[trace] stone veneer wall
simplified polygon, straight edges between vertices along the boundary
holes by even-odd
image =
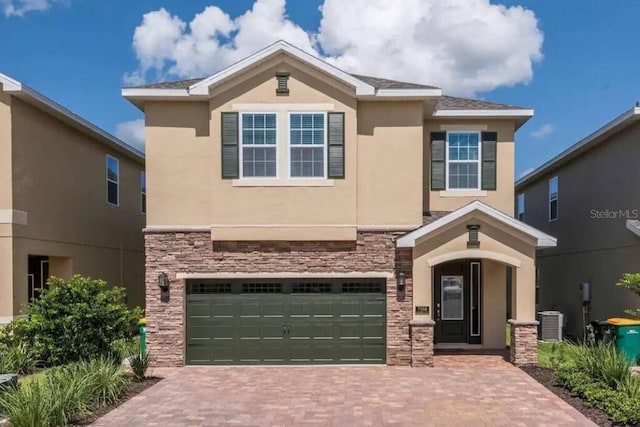
[[[412,249],[395,249],[395,238],[404,233],[382,232],[359,232],[355,242],[212,242],[210,232],[147,232],[145,236],[146,256],[146,294],[147,348],[154,356],[156,366],[180,366],[184,365],[185,339],[185,281],[176,279],[176,273],[230,272],[261,273],[289,272],[294,273],[337,273],[360,272],[389,272],[392,276],[387,281],[387,365],[410,365],[412,360],[409,322],[412,318]],[[170,297],[168,302],[161,301],[157,278],[159,272],[166,272],[170,279]],[[402,269],[406,279],[406,298],[400,302],[396,299],[396,269]]]
[[[410,320],[412,349],[412,354],[411,367],[433,367],[434,363],[434,330],[435,322],[430,319],[426,320]]]
[[[521,321],[511,319],[509,322],[511,326],[510,339],[510,361],[516,366],[535,366],[538,364],[537,357],[537,350],[538,326],[539,322],[535,321]]]

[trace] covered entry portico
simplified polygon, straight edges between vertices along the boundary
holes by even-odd
[[[433,346],[444,348],[465,348],[502,349],[506,347],[505,332],[508,303],[511,309],[511,362],[517,365],[535,364],[537,356],[537,324],[535,312],[535,249],[557,245],[554,238],[478,201],[475,201],[396,240],[398,248],[412,248],[413,266],[413,318],[411,326],[413,366],[432,365]],[[507,302],[507,284],[511,281],[511,299]]]

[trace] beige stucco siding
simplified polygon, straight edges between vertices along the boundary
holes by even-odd
[[[357,173],[358,185],[357,197],[358,201],[358,225],[405,225],[419,226],[422,222],[422,199],[423,177],[422,171],[423,107],[421,102],[360,102],[358,106],[358,169]]]
[[[452,211],[474,200],[479,200],[510,215],[513,215],[514,203],[514,195],[515,135],[514,120],[490,120],[486,121],[472,120],[426,120],[424,124],[424,148],[423,159],[425,182],[430,175],[430,132],[453,131],[494,131],[498,133],[497,157],[497,189],[493,191],[488,191],[484,194],[462,197],[457,197],[450,195],[445,195],[446,192],[432,191],[429,184],[424,186],[424,211]]]
[[[0,210],[8,209],[12,209],[11,182],[11,131],[12,127],[11,122],[11,97],[0,89]]]
[[[140,187],[140,174],[144,169],[144,165],[110,149],[104,144],[89,137],[19,99],[12,99],[12,157],[13,208],[28,213],[27,225],[13,225],[13,286],[14,290],[13,315],[17,314],[26,301],[27,291],[27,255],[53,256],[71,259],[71,270],[54,261],[54,271],[79,273],[105,279],[112,285],[126,285],[129,289],[130,303],[143,305],[144,256],[142,230],[146,218],[141,212]],[[119,160],[119,207],[106,204],[106,154],[114,156]]]
[[[484,348],[496,349],[505,348],[506,345],[505,332],[507,316],[506,273],[506,265],[492,260],[481,260],[482,276],[482,339]]]
[[[356,225],[356,101],[315,76],[316,72],[283,57],[254,71],[250,76],[243,76],[216,89],[210,104],[149,103],[145,106],[147,117],[147,140],[149,216],[149,225],[254,225],[258,224],[283,225],[316,224]],[[345,179],[324,180],[323,186],[304,186],[301,180],[288,180],[288,112],[301,111],[301,105],[316,105],[324,111],[345,112]],[[278,117],[278,178],[270,180],[275,186],[269,186],[269,179],[264,179],[255,186],[239,186],[236,180],[221,180],[220,120],[222,112],[275,112]],[[289,84],[290,94],[285,97],[275,95],[275,70],[290,72]],[[292,186],[282,186],[284,180],[288,183]]]

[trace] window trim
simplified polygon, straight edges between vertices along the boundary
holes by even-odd
[[[482,188],[482,131],[446,131],[445,152],[445,187],[446,191],[456,192],[460,191],[464,192],[473,191],[480,191]],[[451,160],[449,154],[449,138],[450,134],[476,134],[478,137],[478,159],[473,161],[468,160],[464,161],[455,160],[452,162],[461,163],[476,163],[478,166],[478,182],[476,187],[460,188],[450,188],[449,183],[449,167]]]
[[[119,159],[115,157],[110,155],[106,155],[105,171],[106,177],[105,185],[106,191],[106,201],[108,205],[118,207],[121,205],[119,203],[120,199],[120,189],[119,180],[120,174]],[[116,181],[111,180],[109,177],[109,159],[113,159],[116,163],[117,168]],[[115,204],[109,201],[109,182],[116,184],[116,199],[117,199]]]
[[[288,111],[287,116],[288,116],[287,129],[287,178],[293,180],[328,180],[328,127],[328,111]],[[324,128],[323,157],[324,166],[323,171],[324,173],[322,177],[293,177],[291,174],[291,148],[293,147],[291,143],[291,118],[293,114],[308,115],[321,114],[324,118]],[[310,146],[306,144],[299,144],[303,146]],[[312,147],[317,147],[317,145],[312,145]]]
[[[280,151],[279,144],[280,146],[279,112],[275,111],[241,111],[239,114],[238,132],[239,138],[238,145],[239,179],[246,180],[251,180],[255,179],[264,180],[268,180],[279,179],[280,175],[279,158]],[[243,135],[244,131],[243,126],[243,119],[244,115],[260,115],[258,114],[269,115],[275,115],[275,130],[276,134],[275,138],[276,144],[273,146],[276,150],[276,172],[275,176],[263,176],[259,177],[251,176],[244,176],[243,151],[244,146],[243,139]],[[269,148],[273,145],[263,144],[257,146],[257,147],[261,147]],[[256,146],[255,144],[251,144],[252,148]]]
[[[516,217],[519,221],[523,221],[523,223],[525,219],[526,203],[526,198],[525,193],[520,193],[517,195],[516,202]],[[520,198],[522,198],[522,211],[520,211]],[[522,218],[520,217],[522,214]]]
[[[140,171],[140,208],[141,214],[146,215],[146,201],[147,203],[146,196],[146,171]],[[144,188],[142,185],[143,179],[144,181]],[[144,204],[143,202],[144,199]]]
[[[549,222],[554,222],[558,220],[559,214],[559,183],[558,176],[556,175],[549,179],[548,184],[548,212]],[[552,198],[551,185],[555,179],[557,189],[555,194],[555,198]],[[551,215],[552,213],[551,205],[554,200],[556,203],[556,215],[554,219]]]

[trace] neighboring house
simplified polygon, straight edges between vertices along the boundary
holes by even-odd
[[[518,216],[523,217],[525,222],[558,237],[558,247],[538,251],[539,310],[560,310],[565,316],[567,335],[582,338],[584,329],[581,283],[589,283],[591,290],[590,312],[586,319],[603,319],[623,315],[624,309],[640,307],[640,300],[629,291],[615,285],[625,272],[640,272],[640,174],[637,165],[640,154],[640,108],[636,106],[594,132],[516,182],[518,197]]]
[[[103,279],[111,285],[127,286],[127,301],[132,304],[144,305],[144,252],[142,231],[145,221],[143,202],[144,194],[144,159],[143,154],[32,89],[0,73],[0,323],[6,323],[21,314],[22,307],[29,301],[37,298],[50,276],[68,277],[76,273]]]
[[[444,96],[438,88],[346,73],[286,43],[280,41],[207,78],[122,89],[125,97],[145,112],[149,208],[146,232],[148,345],[159,365],[205,364],[252,364],[369,363],[422,366],[432,364],[433,345],[466,348],[504,348],[507,305],[511,305],[513,315],[512,360],[518,364],[535,363],[536,345],[534,270],[536,248],[555,245],[554,239],[514,219],[514,132],[534,114],[531,110],[481,101]],[[514,281],[512,300],[507,302],[507,271]]]

